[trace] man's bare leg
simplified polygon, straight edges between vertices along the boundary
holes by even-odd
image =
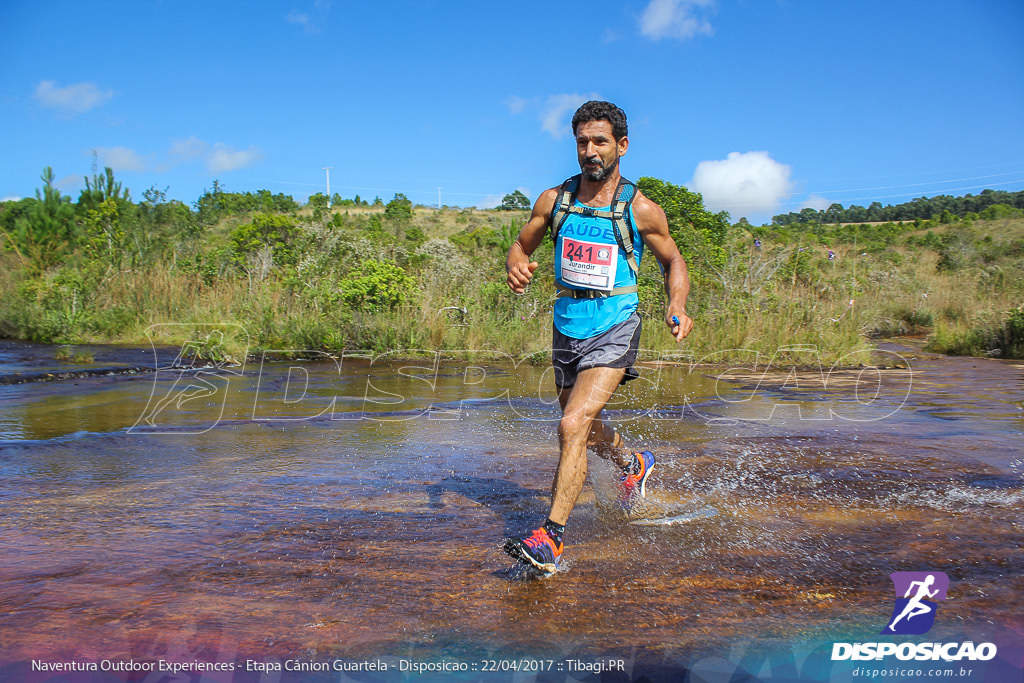
[[[603,421],[603,411],[593,419],[587,444],[588,448],[593,448],[596,454],[603,459],[611,459],[620,467],[625,468],[631,463],[631,453],[625,446],[624,439],[615,429]],[[559,400],[561,407],[564,412],[573,387],[561,388],[559,395]]]
[[[560,393],[560,402],[564,393],[563,413],[559,426],[560,459],[552,487],[552,502],[549,519],[556,524],[565,525],[585,482],[587,469],[586,447],[593,436],[605,443],[614,440],[614,430],[606,427],[600,419],[601,412],[618,386],[625,372],[623,368],[595,367],[580,372],[574,386]]]

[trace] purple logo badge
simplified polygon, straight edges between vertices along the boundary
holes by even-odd
[[[896,598],[893,612],[887,627],[880,633],[887,634],[915,635],[927,633],[933,625],[937,609],[937,600],[946,600],[949,581],[947,574],[940,572],[894,572],[890,576],[893,583]]]

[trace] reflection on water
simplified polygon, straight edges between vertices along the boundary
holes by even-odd
[[[1021,534],[1024,369],[1008,362],[923,356],[900,368],[839,379],[753,367],[728,373],[680,364],[657,364],[619,394],[608,413],[628,439],[659,454],[647,501],[649,516],[711,507],[716,513],[673,526],[637,526],[612,506],[614,474],[597,458],[567,534],[567,571],[545,581],[515,581],[499,545],[505,535],[527,531],[542,522],[555,461],[556,398],[543,366],[484,359],[405,362],[354,358],[248,364],[244,367],[0,387],[0,630],[6,662],[49,659],[180,659],[567,656],[618,654],[651,662],[682,662],[745,644],[792,640],[874,639],[890,612],[892,570],[944,571],[953,583],[933,636],[971,633],[975,641],[1019,629],[1024,570]]]

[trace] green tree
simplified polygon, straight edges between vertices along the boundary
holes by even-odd
[[[835,224],[843,222],[843,215],[844,213],[842,205],[837,203],[834,203],[829,206],[824,215],[824,221],[828,223]]]
[[[393,199],[386,205],[384,214],[386,219],[391,222],[400,225],[404,225],[411,221],[413,214],[412,202],[402,193],[396,193]]]
[[[821,215],[819,211],[810,207],[804,207],[799,214],[798,222],[802,224],[811,224],[820,222]]]
[[[665,211],[671,234],[684,257],[695,266],[702,262],[718,268],[725,262],[726,254],[724,247],[729,226],[729,214],[724,211],[713,213],[706,209],[700,194],[655,178],[641,177],[637,184],[641,191]]]
[[[74,210],[69,197],[63,196],[55,185],[55,177],[51,167],[46,167],[40,177],[44,184],[42,188],[36,190],[36,200],[27,212],[16,220],[13,237],[22,255],[30,258],[42,271],[62,261],[77,247],[78,231],[74,218]]]
[[[531,210],[531,205],[529,199],[521,191],[517,189],[513,193],[505,195],[501,203],[497,208],[501,210]]]
[[[93,208],[88,208],[84,221],[85,226],[84,243],[85,254],[94,259],[100,259],[115,266],[120,266],[126,248],[126,235],[121,222],[118,201],[113,197],[108,197]]]
[[[868,219],[867,209],[858,205],[852,205],[847,211],[846,222],[862,223],[867,221]]]
[[[328,209],[329,201],[327,195],[320,193],[315,193],[309,197],[308,204],[307,204],[312,210],[312,216],[315,221],[321,221],[328,213]]]
[[[207,226],[215,224],[225,212],[226,208],[224,204],[224,193],[218,179],[214,179],[212,190],[206,190],[203,194],[196,202],[196,209],[199,221],[202,225]]]
[[[93,175],[91,179],[86,176],[85,181],[86,188],[81,191],[78,203],[80,212],[96,209],[108,199],[115,200],[123,210],[121,205],[130,203],[129,191],[123,189],[122,184],[115,180],[112,168],[105,167],[103,176]]]
[[[145,211],[131,201],[130,194],[115,177],[112,168],[106,167],[103,174],[85,178],[85,189],[80,193],[77,209],[78,216],[83,228],[83,243],[87,257],[101,259],[107,264],[118,266],[124,261],[133,266],[140,264],[158,240],[160,229],[146,220]],[[166,198],[166,192],[151,188],[144,193],[145,202],[159,201]]]
[[[19,227],[23,221],[28,221],[33,212],[38,200],[34,198],[25,198],[15,201],[0,202],[0,234],[4,238],[0,244],[1,250],[11,249],[16,253],[23,265],[27,264],[26,258],[22,251],[24,244],[16,238]]]

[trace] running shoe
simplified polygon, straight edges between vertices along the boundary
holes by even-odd
[[[620,481],[620,502],[623,509],[630,511],[637,500],[646,496],[646,483],[655,465],[654,455],[650,451],[632,452],[632,462],[623,471]]]
[[[534,531],[530,537],[520,539],[516,538],[509,538],[504,545],[504,551],[521,562],[531,566],[543,574],[548,575],[555,573],[563,550],[563,544],[552,538],[545,528],[541,528]]]

